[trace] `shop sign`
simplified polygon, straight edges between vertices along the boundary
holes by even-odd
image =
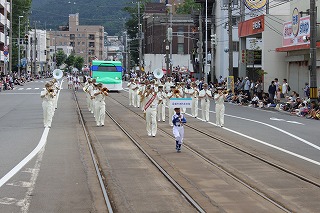
[[[251,10],[259,10],[266,6],[268,0],[243,0],[243,1],[248,9]]]
[[[310,16],[302,17],[300,19],[299,15],[293,15],[293,20],[289,22],[285,22],[284,24],[283,31],[283,47],[290,46],[308,44],[311,42],[305,38],[309,38],[310,36]]]

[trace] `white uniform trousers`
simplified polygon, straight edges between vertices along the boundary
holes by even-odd
[[[141,97],[138,93],[137,91],[136,100],[136,107],[140,108],[141,102]]]
[[[133,105],[133,99],[132,101],[133,97],[133,90],[131,89],[129,89],[129,106]]]
[[[54,109],[57,109],[58,98],[58,94],[59,94],[57,91],[56,95],[53,100],[54,102]]]
[[[170,119],[171,118],[172,118],[175,112],[174,113],[174,108],[171,108],[169,107],[168,111],[169,109],[169,125],[172,126],[173,126],[172,119]]]
[[[173,134],[175,138],[176,142],[178,142],[179,146],[180,145],[183,143],[184,133],[184,127],[182,126],[173,126]]]
[[[146,109],[146,128],[148,136],[155,136],[157,132],[157,121],[156,117],[157,115],[157,111],[156,107],[150,106]]]
[[[135,107],[139,107],[137,106],[141,107],[139,106],[140,102],[138,98],[139,94],[138,96],[138,92],[139,91],[135,90],[133,92],[134,99],[132,100],[134,101],[133,106]]]
[[[86,93],[86,98],[88,110],[91,111],[91,105],[90,107],[91,103],[91,98],[89,93]]]
[[[191,111],[192,117],[197,117],[198,115],[198,98],[194,98],[193,96],[191,106]]]
[[[159,104],[158,103],[157,110],[157,117],[158,121],[163,120],[161,121],[165,121],[165,108],[166,104],[163,102]]]
[[[225,108],[224,104],[216,104],[215,108],[216,114],[216,125],[219,126],[224,126],[224,116]]]
[[[103,101],[96,101],[95,103],[96,119],[96,123],[98,126],[103,125],[104,125],[105,117],[105,102]]]
[[[201,103],[202,115],[202,119],[206,121],[207,123],[209,120],[209,113],[210,101],[208,100],[206,101],[205,99],[201,99]]]
[[[51,127],[52,120],[54,111],[54,106],[53,101],[43,101],[42,104],[43,109],[44,123],[44,127]]]

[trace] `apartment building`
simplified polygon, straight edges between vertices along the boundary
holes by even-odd
[[[58,31],[49,31],[50,45],[48,46],[71,46],[75,55],[83,57],[86,65],[94,58],[96,58],[100,60],[104,60],[104,26],[88,25],[80,25],[79,18],[79,13],[75,14],[69,14],[69,22],[67,26],[60,26]]]
[[[10,29],[10,21],[9,16],[10,18],[11,8],[10,1],[4,0],[0,0],[0,72],[2,72],[7,73],[9,64],[8,60],[9,56],[9,47],[8,49],[9,43],[9,38],[8,33]]]

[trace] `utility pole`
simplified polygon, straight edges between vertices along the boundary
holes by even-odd
[[[232,28],[232,6],[233,0],[229,0],[228,5],[228,25],[229,41],[229,76],[233,76],[233,49]]]
[[[4,44],[5,48],[7,48],[7,44],[8,46],[7,41],[7,4],[9,3],[5,2],[4,15],[5,20],[3,21],[5,21],[4,32],[5,39]],[[7,72],[7,60],[8,62],[7,57],[9,56],[5,55],[4,56],[4,73],[6,76]],[[9,50],[4,50],[4,52],[7,51]]]
[[[208,0],[206,0],[205,3],[205,60],[204,77],[204,82],[207,83],[208,83],[207,77],[208,75],[208,13],[207,15],[208,11]]]
[[[34,73],[33,71],[34,77],[35,77],[37,73],[36,58],[37,60],[37,50],[36,46],[37,48],[37,44],[38,40],[37,42],[36,27],[36,20],[34,23],[34,40],[33,45],[34,45],[33,47],[34,51],[33,55],[34,55],[33,59],[34,67]]]
[[[139,47],[139,70],[141,73],[142,69],[141,63],[142,57],[142,42],[141,27],[140,9],[140,1],[138,1],[138,31]]]
[[[166,53],[166,71],[167,76],[170,76],[170,73],[169,68],[170,70],[169,63],[170,62],[169,55],[169,28],[168,13],[166,13],[167,18],[166,21],[166,27],[167,31],[165,32],[167,32],[165,41],[166,41],[165,47]]]
[[[13,12],[12,8],[13,8],[12,0],[10,0],[10,29],[9,33],[10,31],[9,36],[9,69],[11,74],[12,66],[12,30],[13,32],[12,26],[13,18],[12,20],[13,15],[12,17],[12,10]]]
[[[18,77],[20,77],[21,64],[20,55],[21,50],[20,47],[21,40],[20,36],[21,38],[20,33],[20,18],[24,17],[23,16],[19,16],[18,19],[19,23],[17,24],[19,24],[18,29]]]
[[[311,67],[310,72],[310,99],[314,101],[316,101],[318,97],[317,93],[317,89],[316,62],[316,49],[317,23],[317,13],[316,0],[310,0],[310,48],[310,62]]]
[[[202,30],[203,32],[202,25],[202,11],[200,11],[199,18],[199,45],[200,43],[199,48],[199,76],[200,74],[199,79],[202,79],[203,75],[202,77],[203,67],[203,35]]]
[[[215,81],[215,47],[217,43],[217,38],[215,34],[216,34],[216,26],[215,21],[216,15],[215,11],[216,7],[216,2],[213,3],[212,11],[211,28],[211,82],[214,83]],[[214,43],[213,40],[213,36],[214,38]]]

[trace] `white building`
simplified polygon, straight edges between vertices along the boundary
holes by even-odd
[[[0,0],[0,72],[4,72],[6,73],[8,72],[9,60],[9,54],[8,56],[9,48],[8,50],[9,42],[9,36],[6,36],[10,29],[10,23],[9,16],[10,18],[11,7],[10,3],[6,0]]]
[[[260,1],[250,6],[251,1],[239,1],[239,3],[243,3],[242,8],[240,5],[236,5],[233,10],[233,18],[234,22],[233,33],[233,45],[234,49],[233,58],[233,72],[235,77],[248,77],[253,80],[261,79],[264,84],[264,90],[266,91],[271,81],[275,78],[281,79],[286,77],[286,71],[285,54],[276,52],[276,48],[282,45],[282,20],[288,19],[290,12],[290,3],[286,0],[281,0],[281,4],[277,1],[273,1],[269,3],[269,7],[267,7],[267,1]],[[216,48],[216,57],[215,61],[216,67],[216,77],[222,76],[226,78],[229,74],[228,66],[229,68],[229,55],[225,53],[227,52],[229,43],[228,38],[227,25],[227,12],[221,4],[222,1],[217,1],[218,4],[216,8],[217,15],[216,22],[217,43]],[[248,64],[248,58],[247,51],[252,49],[260,50],[261,64],[255,64],[257,65]],[[245,14],[244,21],[240,22],[240,14]],[[247,2],[246,7],[243,4]],[[263,2],[266,4],[261,4]]]
[[[27,71],[30,71],[35,74],[39,74],[40,72],[47,71],[49,68],[48,69],[49,52],[48,53],[49,45],[48,47],[49,42],[48,35],[46,30],[34,29],[30,31],[29,32],[27,51],[27,58],[28,64]]]

